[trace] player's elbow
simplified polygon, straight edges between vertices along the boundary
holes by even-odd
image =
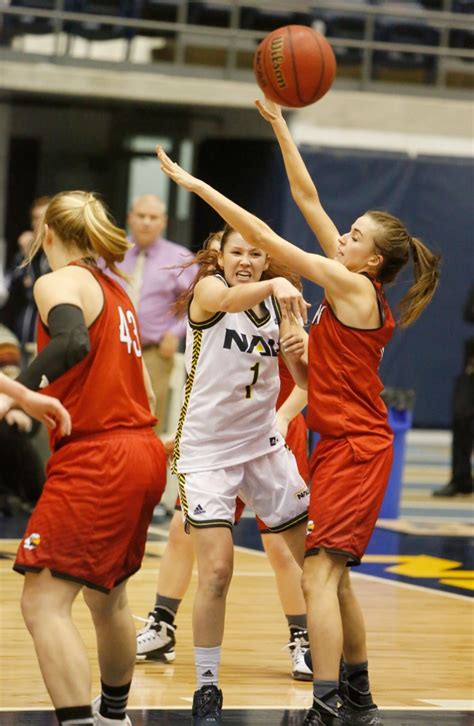
[[[85,326],[80,326],[71,331],[67,344],[67,356],[69,365],[72,366],[83,360],[90,353],[90,341],[88,331]]]

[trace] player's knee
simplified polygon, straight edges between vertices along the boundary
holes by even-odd
[[[350,574],[346,571],[341,578],[338,587],[338,597],[340,601],[346,600],[352,597],[353,592],[352,591],[352,587],[349,575]]]
[[[52,607],[52,603],[47,601],[40,592],[36,593],[30,591],[27,593],[23,593],[20,604],[22,616],[28,630],[32,635],[38,626],[40,628],[45,628],[45,618],[49,618],[55,613]]]
[[[277,535],[267,534],[262,539],[266,553],[274,569],[283,570],[292,567],[294,562],[293,556],[284,540]]]
[[[220,598],[225,597],[232,577],[232,567],[231,563],[224,561],[219,562],[215,562],[204,578],[203,583],[206,592],[213,598]]]

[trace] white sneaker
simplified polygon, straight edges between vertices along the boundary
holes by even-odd
[[[287,646],[290,651],[292,662],[292,675],[293,679],[303,681],[313,681],[313,672],[308,666],[305,659],[305,654],[309,649],[308,635],[306,630],[294,632]]]
[[[137,661],[151,660],[162,661],[169,663],[174,661],[176,656],[174,647],[176,642],[175,633],[177,627],[162,621],[157,622],[152,611],[147,620],[143,620],[147,624],[137,634],[137,653],[136,657]]]
[[[99,695],[93,700],[92,705],[92,711],[94,719],[94,726],[118,726],[120,723],[123,726],[132,726],[132,722],[129,716],[127,714],[124,719],[119,720],[111,719],[101,715],[99,712],[101,700],[101,696]]]

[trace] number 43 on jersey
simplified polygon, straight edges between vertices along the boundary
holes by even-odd
[[[129,308],[125,313],[121,306],[118,306],[119,318],[119,338],[121,342],[127,345],[127,351],[129,354],[133,351],[137,357],[141,357],[142,353],[140,343],[136,321],[133,313]]]

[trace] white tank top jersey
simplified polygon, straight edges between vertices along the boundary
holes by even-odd
[[[275,300],[270,296],[263,303],[266,312],[260,319],[252,310],[235,313],[218,312],[205,322],[197,323],[188,318],[186,341],[185,362],[187,377],[175,444],[174,472],[179,474],[226,467],[242,463],[284,447],[284,439],[277,431],[275,406],[280,386],[278,364],[280,311]],[[225,278],[216,275],[226,284]]]

